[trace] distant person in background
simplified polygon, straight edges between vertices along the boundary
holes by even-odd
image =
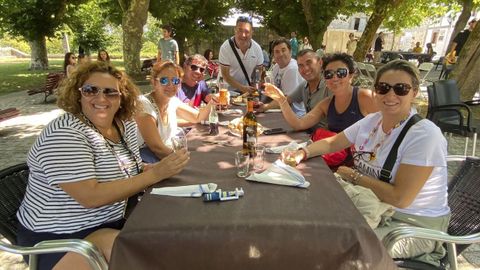
[[[432,43],[427,43],[426,45],[427,49],[426,52],[431,58],[433,57],[435,53],[432,46]]]
[[[207,71],[209,75],[211,78],[215,78],[218,76],[219,68],[219,64],[213,60],[214,55],[213,50],[209,49],[208,49],[204,52],[204,56],[208,62],[207,65]]]
[[[307,36],[306,35],[303,39],[303,43],[300,46],[299,52],[300,51],[306,49],[312,49],[312,45],[311,45]]]
[[[380,32],[378,35],[377,39],[375,40],[374,49],[374,57],[373,59],[374,63],[380,63],[381,61],[382,51],[384,43],[384,36],[383,32]]]
[[[416,42],[416,44],[414,48],[412,50],[413,53],[422,53],[423,51],[423,47],[422,49],[421,44],[420,42]]]
[[[163,38],[160,39],[158,43],[158,47],[157,62],[160,63],[164,61],[169,60],[179,65],[180,61],[178,43],[173,38],[174,34],[173,29],[170,25],[164,25],[162,28],[163,34]]]
[[[295,32],[291,32],[291,36],[290,43],[292,54],[292,58],[296,59],[297,58],[297,54],[299,50],[299,46],[298,41],[296,37],[296,32],[294,31]]]
[[[110,63],[110,57],[107,51],[105,50],[99,50],[97,56],[97,61],[105,62]]]
[[[369,48],[367,53],[366,56],[366,60],[367,62],[371,62],[373,61],[373,57],[372,48]]]
[[[264,57],[263,66],[267,69],[269,68],[271,63],[270,62],[270,57],[267,51],[263,48],[262,47],[263,59]]]
[[[462,49],[470,34],[473,30],[474,29],[477,22],[476,19],[472,19],[468,24],[469,28],[462,31],[456,35],[453,41],[451,49],[449,53],[450,55],[459,56],[460,53]]]
[[[319,58],[323,58],[324,54],[325,56],[326,45],[324,45],[322,44],[319,49],[316,50],[316,54],[317,54]]]
[[[77,63],[77,58],[74,53],[70,52],[69,52],[65,54],[63,68],[64,72],[67,77],[69,77],[75,69],[75,67]]]
[[[181,88],[177,91],[176,96],[178,98],[184,103],[188,104],[192,107],[199,108],[202,102],[207,103],[211,100],[212,96],[204,79],[204,73],[207,68],[207,59],[199,54],[195,54],[187,57],[183,65],[183,69],[184,73],[181,84]]]
[[[348,40],[346,45],[347,53],[348,55],[353,56],[354,51],[355,52],[357,45],[357,39],[355,37],[354,33],[350,33],[349,36],[349,40]]]

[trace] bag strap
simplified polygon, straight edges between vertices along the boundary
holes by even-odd
[[[391,178],[391,172],[395,163],[397,156],[398,152],[398,148],[411,126],[412,126],[424,118],[417,114],[414,114],[405,125],[397,138],[388,155],[385,161],[382,169],[379,176],[380,180],[388,183]]]
[[[248,85],[251,85],[251,83],[248,75],[242,61],[241,60],[239,55],[235,47],[234,43],[233,38],[231,38],[227,40],[229,40],[229,43],[233,51],[240,66],[242,70],[247,81]]]

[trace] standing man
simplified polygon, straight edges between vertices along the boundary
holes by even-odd
[[[157,61],[159,63],[164,61],[169,60],[179,65],[180,58],[179,57],[179,51],[177,42],[173,39],[173,28],[169,25],[164,25],[162,28],[163,34],[163,38],[160,39],[158,43],[158,48]]]
[[[357,39],[355,37],[354,33],[350,33],[349,36],[349,40],[348,40],[346,45],[347,53],[348,55],[353,56],[354,51],[355,52],[357,45]]]
[[[187,103],[191,106],[196,108],[200,106],[202,101],[207,103],[211,100],[212,96],[204,79],[204,73],[206,69],[208,62],[205,57],[199,54],[197,54],[187,57],[183,65],[184,75],[182,79],[181,87],[176,95],[182,102]]]
[[[299,46],[298,41],[296,37],[296,32],[291,32],[291,36],[290,43],[292,54],[292,58],[296,59],[297,57],[298,50]]]
[[[378,35],[377,39],[375,40],[374,51],[374,63],[380,63],[381,61],[382,51],[384,42],[383,37],[383,32],[380,32]]]
[[[476,19],[472,19],[468,24],[469,28],[462,31],[456,35],[453,41],[451,49],[449,53],[451,55],[459,56],[460,53],[469,36],[471,32],[475,28],[476,22],[477,24]],[[455,52],[455,54],[452,53]]]
[[[263,53],[259,44],[252,39],[253,29],[251,17],[241,16],[236,20],[235,32],[234,36],[228,39],[221,45],[219,55],[219,62],[221,66],[221,73],[225,81],[230,85],[230,89],[242,93],[255,91],[255,88],[249,85],[250,79],[250,75],[257,66],[261,67],[263,63]],[[235,51],[239,58],[235,55]],[[243,65],[244,70],[241,69]]]
[[[280,89],[287,96],[291,95],[295,90],[299,84],[305,82],[298,71],[297,61],[291,57],[291,48],[289,40],[281,38],[274,41],[272,45],[273,47],[273,56],[276,63],[273,67],[272,72],[272,83]],[[292,109],[299,118],[305,114],[305,108],[302,101],[292,102]],[[262,112],[274,108],[280,108],[276,100],[260,106],[257,111]]]

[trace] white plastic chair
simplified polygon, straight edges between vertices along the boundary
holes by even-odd
[[[371,64],[365,64],[366,69],[368,72],[370,77],[375,80],[376,76],[376,71],[377,73],[375,66]]]

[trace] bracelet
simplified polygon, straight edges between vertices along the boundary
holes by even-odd
[[[303,147],[298,150],[301,150],[304,154],[304,155],[302,159],[302,161],[304,161],[308,159],[310,154],[307,148]]]
[[[362,176],[363,178],[363,174],[356,170],[354,170],[354,174],[352,179],[351,182],[354,185],[358,185],[358,181],[359,181]]]

